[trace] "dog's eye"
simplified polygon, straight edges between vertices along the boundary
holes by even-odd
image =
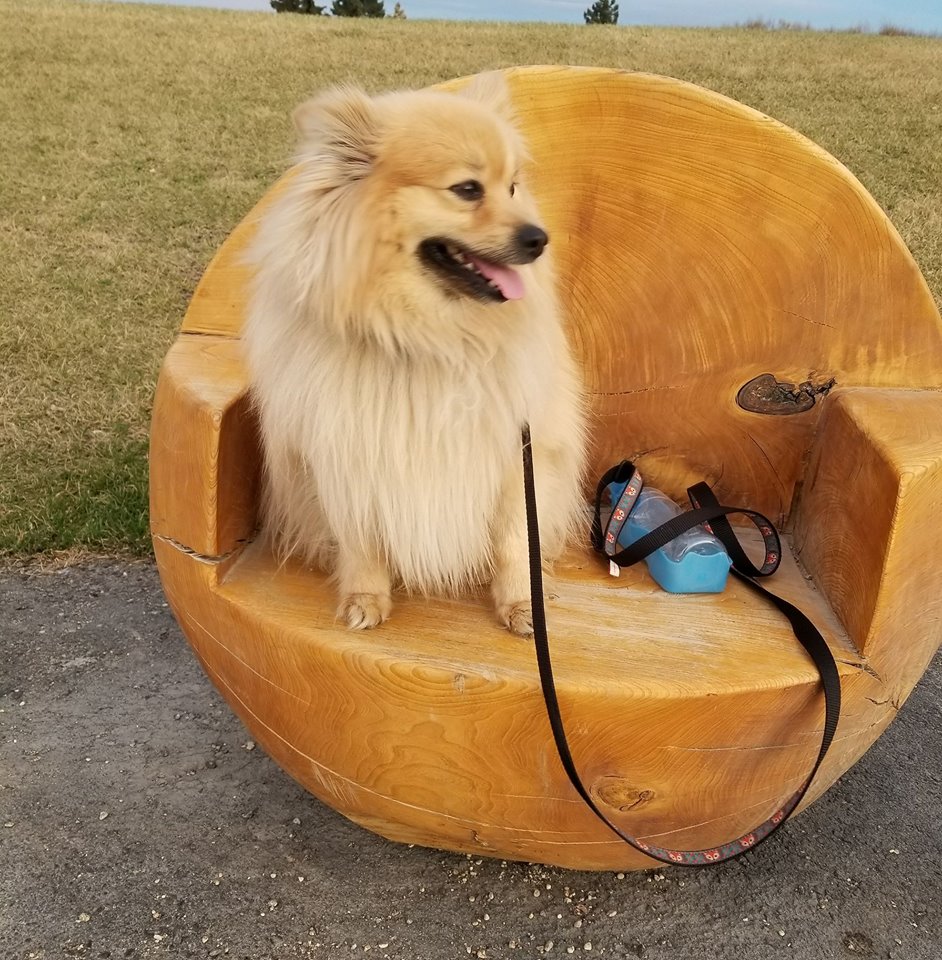
[[[480,182],[473,180],[469,180],[454,185],[449,188],[454,194],[464,200],[473,201],[481,199],[484,194],[484,189]]]
[[[516,188],[516,184],[511,182],[510,186],[509,191],[511,197],[514,197]]]

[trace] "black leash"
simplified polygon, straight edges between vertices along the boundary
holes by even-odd
[[[532,614],[537,659],[543,695],[558,754],[571,783],[585,803],[606,826],[633,848],[663,863],[684,866],[707,866],[728,860],[756,847],[774,833],[798,806],[810,786],[833,739],[840,713],[841,691],[837,667],[824,638],[810,620],[793,605],[764,589],[754,578],[767,575],[777,568],[780,552],[770,562],[766,527],[774,533],[774,528],[765,517],[752,511],[720,505],[707,483],[698,484],[688,490],[694,509],[662,525],[610,559],[621,567],[635,563],[686,530],[707,521],[733,559],[732,573],[744,584],[777,607],[789,621],[796,636],[819,670],[825,701],[825,718],[821,745],[810,774],[791,797],[765,822],[742,836],[714,848],[699,850],[674,850],[647,843],[630,836],[604,816],[581,781],[568,745],[557,697],[547,635],[543,592],[541,553],[534,483],[530,430],[527,424],[522,432],[524,480],[528,534]],[[758,569],[747,557],[725,516],[743,512],[756,522],[767,541],[766,563]],[[635,470],[627,460],[602,477],[597,493],[591,539],[597,550],[602,550],[601,499],[605,486],[616,481],[626,482]]]

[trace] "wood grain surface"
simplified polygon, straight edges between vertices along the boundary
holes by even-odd
[[[666,78],[573,68],[524,68],[508,74],[535,163],[531,175],[554,245],[573,342],[584,365],[593,401],[593,474],[626,456],[637,459],[649,481],[680,498],[687,484],[707,478],[723,500],[757,508],[794,529],[771,587],[806,611],[822,629],[841,667],[845,708],[834,746],[809,796],[809,803],[859,758],[892,719],[942,640],[942,593],[935,550],[942,528],[942,324],[922,277],[891,224],[856,180],[833,158],[777,122],[715,94]],[[242,257],[259,212],[276,187],[232,234],[206,272],[163,369],[155,402],[151,454],[151,508],[156,558],[170,603],[205,670],[259,742],[299,783],[352,819],[395,840],[587,869],[642,868],[652,864],[609,834],[577,798],[556,758],[540,694],[532,646],[497,628],[484,595],[457,600],[400,598],[388,625],[363,635],[346,631],[334,618],[334,593],[323,575],[292,564],[278,566],[256,532],[260,452],[238,343],[248,275]],[[578,766],[597,800],[628,831],[667,846],[704,846],[726,840],[766,818],[809,768],[820,736],[823,708],[814,670],[781,618],[737,583],[718,596],[675,597],[659,590],[642,567],[612,578],[586,547],[569,552],[548,584],[548,618],[562,709]],[[803,413],[767,416],[737,406],[742,385],[766,372],[784,385],[808,382],[817,402]]]

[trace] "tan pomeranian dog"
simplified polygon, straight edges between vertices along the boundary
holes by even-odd
[[[584,416],[580,381],[560,320],[545,232],[521,176],[527,159],[502,75],[485,73],[460,92],[398,92],[372,97],[355,88],[334,89],[302,105],[294,113],[301,140],[298,168],[261,220],[251,256],[256,274],[243,338],[261,425],[267,476],[266,524],[284,554],[295,553],[333,573],[340,595],[339,615],[350,628],[374,628],[390,615],[393,586],[427,595],[457,592],[489,579],[499,621],[518,635],[532,633],[520,429],[530,422],[545,559],[558,554],[583,513]]]

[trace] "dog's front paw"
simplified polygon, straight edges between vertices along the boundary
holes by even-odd
[[[349,628],[356,630],[370,629],[379,625],[389,617],[392,605],[391,598],[387,595],[364,593],[354,593],[343,598],[337,615],[344,620]]]
[[[523,637],[531,637],[533,633],[533,615],[530,601],[519,601],[514,603],[500,605],[497,609],[497,615],[500,623],[515,635]]]

